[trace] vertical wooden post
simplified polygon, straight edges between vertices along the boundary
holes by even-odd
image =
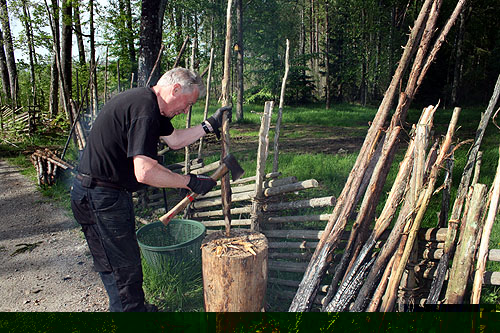
[[[206,93],[205,104],[203,120],[206,120],[207,118],[208,111],[210,98],[211,80],[213,63],[214,50],[213,46],[210,51],[210,58],[207,77],[206,89]],[[202,136],[199,141],[198,156],[199,159],[202,158],[202,153],[204,137]]]
[[[227,106],[231,104],[230,89],[229,81],[230,77],[231,42],[231,14],[232,0],[228,0],[226,20],[226,35],[224,59],[224,71],[222,83],[222,105]],[[222,204],[225,223],[226,236],[230,236],[231,218],[231,191],[229,174],[227,174],[221,178],[221,188]],[[223,115],[222,134],[222,143],[221,162],[229,153],[230,144],[229,127],[229,119],[226,111]]]
[[[265,174],[266,161],[268,156],[269,134],[270,125],[273,106],[272,100],[265,103],[264,115],[261,118],[261,125],[259,135],[259,142],[257,156],[257,160],[256,181],[254,198],[252,202],[251,219],[251,230],[258,231],[260,230],[260,222],[262,214],[261,205],[261,201],[263,197],[263,181]]]
[[[285,91],[286,86],[286,82],[289,70],[289,41],[287,38],[286,42],[285,65],[285,72],[282,83],[281,90],[280,101],[277,120],[275,128],[274,147],[274,156],[273,167],[272,172],[278,172],[279,143],[280,127],[281,125],[283,108]]]

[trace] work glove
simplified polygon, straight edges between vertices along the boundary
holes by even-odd
[[[216,181],[209,177],[208,176],[200,175],[189,174],[190,178],[190,180],[187,186],[195,193],[203,195],[210,191],[216,184]]]
[[[227,111],[227,116],[230,122],[231,122],[232,118],[232,106],[225,106],[216,110],[216,112],[210,117],[207,120],[210,124],[212,128],[212,132],[217,136],[217,139],[220,139],[220,133],[219,129],[222,125],[223,113]]]

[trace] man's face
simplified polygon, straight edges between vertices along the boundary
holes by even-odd
[[[169,118],[172,118],[177,115],[183,113],[187,114],[191,106],[197,101],[199,94],[198,88],[194,87],[190,92],[189,90],[183,91],[182,87],[174,87],[170,94],[165,100],[166,104],[163,109],[163,111],[160,107],[161,114]]]

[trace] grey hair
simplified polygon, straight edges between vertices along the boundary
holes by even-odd
[[[188,93],[192,92],[193,86],[197,86],[199,93],[198,99],[205,96],[205,86],[199,74],[193,71],[181,67],[177,67],[170,70],[163,74],[156,84],[159,86],[168,86],[173,85],[177,83],[181,85],[183,92]]]

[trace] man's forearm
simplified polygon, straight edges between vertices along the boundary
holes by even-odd
[[[199,139],[206,134],[200,123],[200,125],[193,127],[185,129],[177,129],[169,136],[162,136],[161,139],[172,149],[176,150],[187,146],[195,142]]]

